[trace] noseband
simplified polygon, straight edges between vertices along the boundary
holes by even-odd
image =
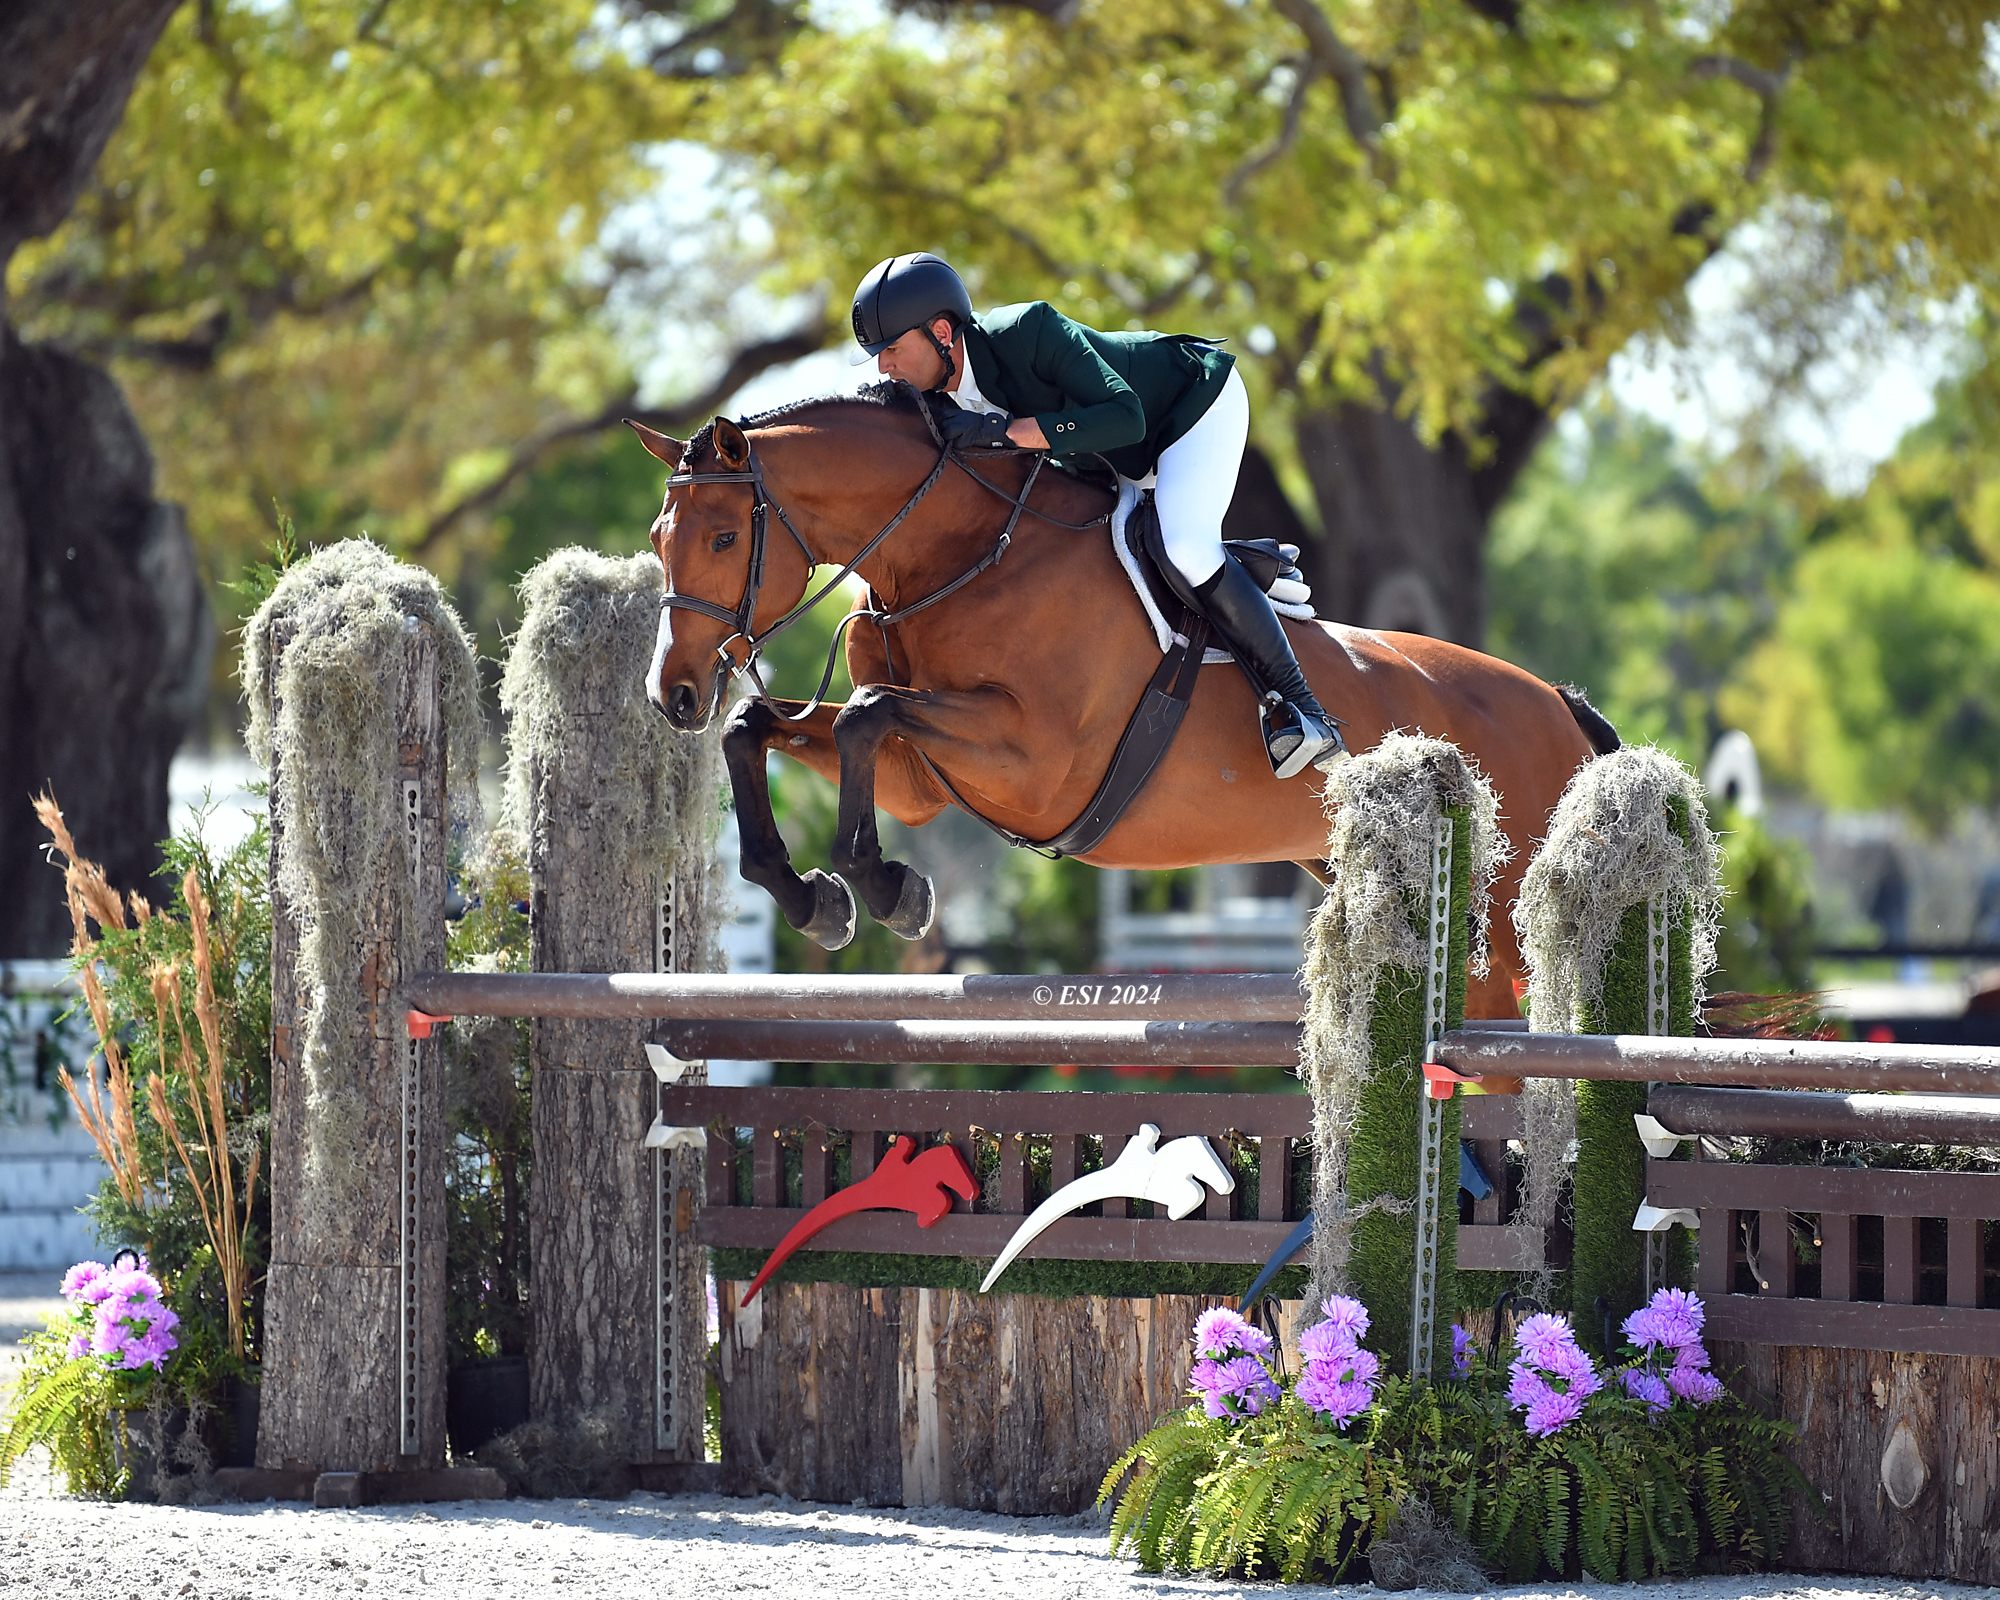
[[[754,615],[765,576],[769,514],[774,511],[806,558],[809,571],[821,563],[780,504],[769,493],[756,449],[746,434],[747,470],[710,472],[676,471],[666,479],[666,487],[748,483],[753,489],[749,565],[742,597],[733,610],[712,601],[668,591],[661,597],[662,610],[687,610],[727,624],[733,631],[717,646],[716,674],[749,675],[763,698],[770,695],[756,665],[767,643],[805,616],[851,575],[915,509],[937,483],[948,465],[956,462],[971,478],[1010,503],[1011,513],[994,547],[970,568],[922,599],[892,612],[869,609],[850,612],[835,630],[821,684],[802,712],[781,720],[802,721],[820,705],[831,683],[835,657],[847,624],[864,617],[884,629],[945,599],[997,563],[1006,550],[1048,456],[1038,453],[1019,496],[1011,494],[970,468],[941,434],[920,391],[918,404],[940,453],[925,479],[899,510],[831,580],[760,634],[753,631]],[[1082,524],[1070,524],[1037,512],[1038,518],[1073,532],[1109,521],[1111,512]],[[747,648],[739,664],[729,650],[740,639]]]

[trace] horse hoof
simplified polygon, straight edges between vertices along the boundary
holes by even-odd
[[[856,930],[857,914],[855,898],[847,883],[840,877],[812,869],[803,876],[814,892],[813,915],[797,931],[829,951],[843,949],[853,938]]]
[[[905,866],[903,885],[893,912],[882,920],[883,925],[904,939],[914,941],[923,938],[933,926],[936,913],[936,898],[933,882],[929,877]]]

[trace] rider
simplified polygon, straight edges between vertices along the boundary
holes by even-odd
[[[1347,755],[1336,721],[1317,702],[1265,592],[1221,544],[1221,523],[1233,494],[1248,433],[1249,399],[1233,357],[1200,338],[1151,332],[1103,333],[1069,319],[1044,302],[1013,305],[975,316],[959,274],[936,254],[916,253],[883,260],[864,277],[852,304],[852,329],[861,349],[854,364],[873,358],[882,373],[954,400],[935,420],[952,445],[1049,450],[1057,458],[1100,453],[1125,482],[1152,486],[1166,552],[1209,620],[1265,692],[1262,713],[1266,749],[1277,777],[1291,777],[1311,765],[1328,771]]]

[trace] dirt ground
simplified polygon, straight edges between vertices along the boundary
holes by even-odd
[[[1125,1596],[1202,1595],[1222,1600],[1275,1587],[1147,1576],[1107,1555],[1097,1519],[1023,1519],[950,1511],[881,1511],[778,1500],[636,1494],[626,1501],[513,1502],[317,1511],[272,1503],[191,1508],[87,1502],[49,1496],[43,1476],[32,1471],[0,1497],[0,1596],[60,1596],[83,1600],[146,1600],[169,1597],[471,1596],[544,1600],[554,1589],[621,1597],[715,1597],[737,1592],[796,1600],[820,1596],[934,1596],[963,1600],[1110,1600]],[[1991,1600],[1991,1591],[1897,1581],[1774,1576],[1665,1582],[1635,1588],[1603,1585],[1494,1590],[1515,1600],[1646,1596],[1650,1600]]]

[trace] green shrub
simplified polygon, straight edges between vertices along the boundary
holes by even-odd
[[[1167,1416],[1118,1460],[1104,1479],[1099,1504],[1114,1500],[1110,1551],[1136,1556],[1143,1568],[1335,1583],[1349,1572],[1407,1497],[1421,1498],[1505,1581],[1640,1581],[1663,1576],[1769,1567],[1781,1556],[1789,1528],[1790,1495],[1812,1487],[1783,1451],[1794,1430],[1726,1394],[1704,1407],[1677,1402],[1657,1415],[1626,1393],[1614,1374],[1572,1423],[1546,1438],[1532,1437],[1508,1400],[1509,1366],[1473,1351],[1465,1375],[1418,1382],[1399,1375],[1382,1382],[1375,1403],[1342,1432],[1289,1393],[1247,1422],[1208,1418],[1197,1405]]]

